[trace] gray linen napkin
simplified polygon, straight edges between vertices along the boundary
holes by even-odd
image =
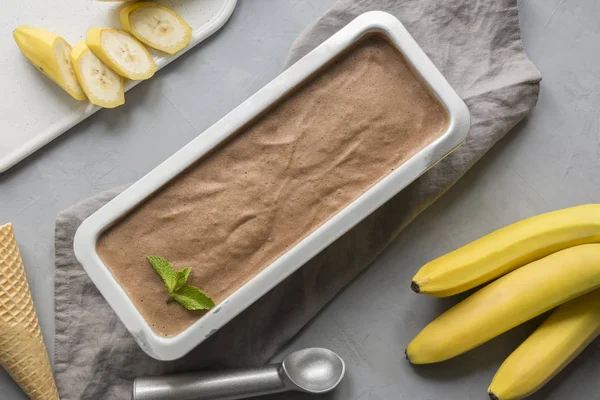
[[[352,279],[374,260],[399,231],[454,183],[501,138],[530,111],[537,101],[540,74],[524,54],[519,31],[517,0],[474,1],[468,0],[340,0],[318,21],[301,35],[291,49],[288,65],[305,54],[359,14],[371,10],[384,10],[398,17],[468,105],[472,118],[471,132],[465,144],[253,305],[183,359],[166,363],[150,359],[138,347],[78,264],[72,250],[74,232],[84,219],[123,190],[117,188],[83,201],[59,214],[56,227],[56,275],[55,279],[56,327],[55,370],[59,391],[63,400],[90,399],[130,399],[131,379],[137,376],[182,371],[212,364],[239,366],[265,363]]]

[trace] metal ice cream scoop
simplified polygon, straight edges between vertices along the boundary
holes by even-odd
[[[231,400],[287,391],[300,391],[313,394],[319,394],[331,391],[339,384],[345,374],[345,365],[342,359],[335,353],[329,350],[321,348],[309,348],[289,353],[281,364],[271,364],[261,367],[226,371],[190,373],[179,375],[158,377],[138,378],[133,383],[133,400]]]

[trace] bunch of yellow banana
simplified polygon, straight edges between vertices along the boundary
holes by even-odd
[[[86,39],[73,48],[61,37],[45,29],[26,26],[19,26],[13,33],[14,38],[21,51],[32,64],[78,101],[88,99],[92,103],[108,109],[124,104],[124,78],[135,80],[149,79],[157,71],[157,65],[143,43],[153,48],[173,54],[187,46],[191,38],[192,28],[172,10],[151,2],[136,2],[123,7],[120,12],[120,19],[123,30],[108,28],[89,28]]]
[[[501,366],[488,390],[490,398],[496,400],[522,399],[536,391],[556,375],[593,340],[600,334],[600,204],[590,204],[552,212],[521,221],[492,233],[423,266],[413,279],[411,287],[416,292],[442,297],[460,293],[494,279],[499,278],[462,301],[427,325],[407,347],[406,356],[412,364],[423,364],[444,361],[474,348],[518,325],[558,306],[550,316]]]

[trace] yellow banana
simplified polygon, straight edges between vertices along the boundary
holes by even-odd
[[[27,59],[38,69],[57,84],[70,95],[77,100],[85,100],[86,96],[79,84],[75,75],[70,58],[71,46],[61,37],[51,32],[44,29],[26,26],[21,26],[13,31],[14,38],[18,46]]]
[[[111,69],[92,53],[84,40],[75,46],[71,52],[70,56],[76,76],[91,103],[107,108],[113,108],[118,106],[124,104],[124,89],[123,78]]]
[[[120,20],[123,30],[129,32],[139,40],[146,45],[170,54],[174,54],[186,47],[190,42],[192,34],[192,28],[176,13],[172,10],[161,5],[151,2],[136,2],[122,8],[120,12]]]
[[[87,33],[86,42],[90,50],[103,62],[120,75],[126,78],[134,80],[142,80],[150,78],[157,71],[157,65],[145,46],[136,39],[129,33],[121,30],[109,28],[90,28]]]
[[[494,377],[488,390],[490,398],[494,400],[514,400],[521,399],[534,393],[554,377],[566,366],[600,334],[600,290],[596,290],[590,293],[570,301],[560,307],[512,353],[502,365]]]
[[[581,244],[600,242],[600,204],[588,204],[547,213],[523,220],[498,230],[428,263],[421,268],[414,277],[411,286],[414,291],[438,297],[444,297],[463,292],[499,277],[521,266],[561,250]]]
[[[406,354],[411,363],[416,364],[434,363],[447,360],[474,348],[518,325],[578,296],[600,287],[600,244],[586,244],[563,250],[522,267],[491,283],[456,305],[425,327],[407,347]]]

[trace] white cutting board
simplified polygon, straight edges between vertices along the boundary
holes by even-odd
[[[77,102],[29,63],[21,53],[14,41],[12,32],[18,25],[27,25],[45,28],[60,35],[73,45],[84,39],[88,28],[96,26],[120,27],[118,12],[124,3],[89,0],[9,0],[3,2],[0,17],[0,172],[5,171],[99,109],[88,102]],[[193,28],[192,40],[189,46],[174,56],[152,50],[159,69],[209,36],[223,26],[233,12],[237,0],[158,0],[157,2],[174,10],[184,18]],[[126,90],[139,82],[127,81]]]

